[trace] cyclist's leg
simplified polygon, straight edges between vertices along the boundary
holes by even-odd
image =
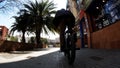
[[[67,24],[68,28],[68,30],[73,31],[73,29],[75,25],[75,20],[70,19],[69,21],[71,22]],[[77,35],[78,34],[74,33],[74,43],[76,43],[77,39]]]
[[[71,40],[72,45],[70,47],[70,51],[69,52],[70,56],[69,63],[70,65],[74,63],[76,52],[75,53],[76,48],[75,50],[76,46],[75,43],[77,39],[77,34],[75,32],[72,38],[71,36],[72,39]],[[73,30],[72,29],[75,25],[75,23],[73,19],[70,23],[69,25],[68,23],[68,30],[72,31],[70,32],[73,33]]]
[[[64,23],[66,23],[63,21],[65,20],[61,21],[59,28],[60,26],[60,50],[63,51],[64,51],[65,45],[65,33],[64,33],[66,26]]]

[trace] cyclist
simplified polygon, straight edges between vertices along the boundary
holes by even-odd
[[[60,32],[60,50],[62,51],[66,50],[64,49],[65,47],[65,32],[64,34],[66,27],[67,27],[69,31],[72,31],[74,26],[75,26],[75,18],[73,14],[69,11],[64,9],[60,9],[62,10],[58,10],[56,13],[55,17],[53,21],[53,23],[58,31]],[[76,42],[76,38],[77,40],[76,35],[75,33],[74,37],[75,41],[73,42]]]

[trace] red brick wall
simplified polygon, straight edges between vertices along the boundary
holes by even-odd
[[[91,35],[91,39],[92,43],[91,41],[92,45],[92,48],[97,48],[110,49],[120,49],[120,21],[117,22],[113,24],[98,31],[92,33]]]
[[[4,26],[0,26],[2,33],[2,37],[1,35],[0,40],[6,40],[6,37],[8,33],[8,28]]]
[[[6,36],[8,35],[8,30],[4,25],[3,30],[3,32],[2,36],[3,40],[6,40]]]

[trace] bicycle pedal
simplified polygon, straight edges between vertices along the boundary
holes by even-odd
[[[80,50],[80,48],[76,48],[76,50]]]

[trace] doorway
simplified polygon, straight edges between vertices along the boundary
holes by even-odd
[[[87,30],[87,26],[86,28],[87,25],[84,18],[82,18],[80,22],[80,32],[81,44],[81,48],[85,48],[88,47],[88,38],[87,35],[88,37],[87,33],[88,35]]]

